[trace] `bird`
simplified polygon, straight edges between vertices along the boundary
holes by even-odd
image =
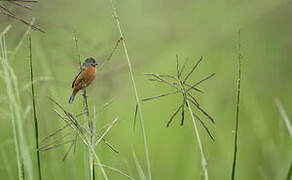
[[[72,94],[69,99],[68,103],[71,104],[73,103],[75,95],[81,90],[88,87],[91,84],[95,77],[96,73],[96,67],[99,65],[94,58],[90,57],[83,62],[81,69],[74,79],[72,85],[73,90]]]

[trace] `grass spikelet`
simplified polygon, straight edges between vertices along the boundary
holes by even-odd
[[[128,178],[129,179],[134,180],[134,178],[125,173],[118,169],[110,166],[98,163],[95,163],[96,166],[103,167],[107,168],[116,172]]]
[[[146,76],[150,76],[153,78],[152,81],[161,82],[159,83],[167,84],[176,89],[173,91],[155,96],[148,97],[143,99],[143,101],[152,100],[158,98],[167,96],[175,94],[180,94],[182,98],[182,102],[175,111],[167,122],[166,127],[169,127],[171,123],[177,115],[181,112],[181,127],[184,123],[185,115],[185,106],[187,107],[190,113],[194,128],[195,133],[199,146],[201,157],[201,162],[204,174],[204,178],[207,180],[208,178],[207,162],[204,153],[203,148],[199,134],[196,122],[194,117],[196,117],[207,133],[210,138],[214,141],[214,138],[206,125],[199,116],[194,113],[191,107],[192,104],[195,107],[203,114],[209,119],[210,119],[212,123],[215,123],[214,119],[206,112],[198,102],[195,97],[192,93],[191,90],[198,92],[203,92],[201,90],[196,88],[196,86],[209,79],[215,75],[215,72],[202,79],[193,85],[189,85],[187,82],[188,79],[194,71],[198,66],[201,61],[202,61],[203,57],[198,60],[184,78],[182,78],[182,73],[185,68],[187,58],[180,69],[179,64],[179,59],[176,55],[176,77],[171,75],[161,75],[153,73],[145,73]],[[173,82],[169,81],[169,79],[176,80]]]

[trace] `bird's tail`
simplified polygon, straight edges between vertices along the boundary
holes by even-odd
[[[68,103],[71,104],[73,103],[75,95],[74,94],[73,92],[69,99]]]

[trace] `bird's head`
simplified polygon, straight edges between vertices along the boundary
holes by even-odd
[[[82,65],[83,67],[87,66],[88,68],[88,66],[97,67],[95,66],[99,65],[94,58],[90,57],[86,59]]]

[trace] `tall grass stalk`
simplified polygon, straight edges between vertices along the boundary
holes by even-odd
[[[201,156],[201,160],[202,166],[204,172],[204,176],[205,180],[208,180],[208,176],[207,163],[203,150],[203,148],[199,134],[198,130],[194,117],[193,112],[189,103],[188,100],[186,100],[189,110],[193,124],[195,131],[196,136],[200,151]]]
[[[90,151],[86,145],[84,151],[84,159],[86,175],[86,179],[90,180],[94,180],[94,164],[92,156],[93,156],[93,151],[91,154]],[[85,115],[85,121],[89,122],[88,123],[89,131],[91,131],[91,121],[89,115],[89,111],[87,99],[86,93],[86,89],[84,89],[83,92],[83,99]],[[89,143],[88,141],[89,147],[92,141],[91,135],[89,135]]]
[[[83,103],[85,115],[85,121],[89,122],[88,123],[88,128],[90,132],[88,145],[93,147],[86,147],[85,145],[84,159],[86,174],[86,178],[89,180],[94,180],[95,178],[95,158],[97,162],[97,163],[101,163],[98,156],[96,154],[94,149],[95,145],[94,144],[95,136],[96,122],[96,118],[94,114],[94,122],[91,120],[89,112],[89,109],[87,96],[86,89],[84,89],[83,92]],[[79,52],[78,41],[77,35],[74,32],[74,39],[76,51],[78,58],[78,59],[80,66],[80,71],[82,71],[81,60],[81,56]],[[102,173],[103,174],[105,179],[109,179],[108,178],[104,170],[103,166],[100,166]]]
[[[89,112],[88,101],[86,93],[86,89],[83,90],[84,104],[85,118],[88,123],[88,127],[90,132],[89,139],[89,144],[92,144],[93,134],[92,122],[90,117]],[[89,152],[86,152],[90,154],[84,156],[86,157],[84,158],[88,159],[89,166],[90,171],[89,178],[92,180],[96,179],[95,178],[95,171],[94,158],[93,151],[91,154],[89,148],[87,151]]]
[[[10,77],[8,69],[7,50],[3,39],[4,33],[0,35],[0,41],[1,51],[3,63],[3,67],[5,78],[6,85],[8,94],[8,100],[10,111],[10,115],[12,124],[13,136],[15,147],[16,156],[17,162],[18,174],[18,178],[19,180],[23,180],[25,178],[23,177],[22,176],[22,160],[20,156],[20,151],[19,144],[17,136],[16,125],[16,121],[13,108],[13,102],[12,104],[13,98],[12,86],[11,84]]]
[[[87,146],[84,146],[84,156],[85,172],[85,176],[87,180],[94,180],[94,171],[93,173],[94,165],[92,161],[92,152],[91,154],[90,151]],[[84,89],[83,92],[83,100],[85,115],[85,120],[86,122],[87,120],[89,129],[90,129],[90,122],[89,111],[87,99],[86,94],[86,89]],[[79,52],[78,41],[77,35],[76,35],[74,31],[74,40],[76,52],[77,54],[78,60],[80,67],[80,71],[82,71],[81,56]],[[91,155],[89,155],[90,153]],[[89,143],[90,145],[90,142]]]
[[[40,180],[42,179],[41,172],[40,156],[39,149],[39,140],[38,121],[36,113],[35,97],[34,84],[33,66],[32,57],[32,50],[31,35],[29,35],[29,57],[30,71],[31,89],[32,102],[33,110],[33,117],[34,121],[35,131],[36,150],[37,163],[38,171],[38,179]]]
[[[124,51],[127,61],[130,75],[132,82],[135,95],[136,101],[138,108],[140,123],[142,131],[144,146],[146,158],[148,172],[148,176],[149,180],[153,179],[152,178],[151,171],[151,167],[148,147],[147,142],[146,134],[143,117],[140,100],[139,97],[137,89],[133,71],[130,58],[128,52],[124,37],[123,32],[121,28],[120,21],[115,7],[112,0],[110,0],[114,17],[116,22],[117,27],[120,35],[123,40],[122,42]]]
[[[241,30],[239,30],[238,33],[238,71],[237,88],[237,93],[236,110],[235,128],[234,137],[234,148],[233,161],[231,179],[234,180],[235,178],[236,166],[237,158],[238,140],[238,135],[239,119],[240,101],[241,83],[241,73],[242,69],[241,60],[242,55],[241,54]]]

